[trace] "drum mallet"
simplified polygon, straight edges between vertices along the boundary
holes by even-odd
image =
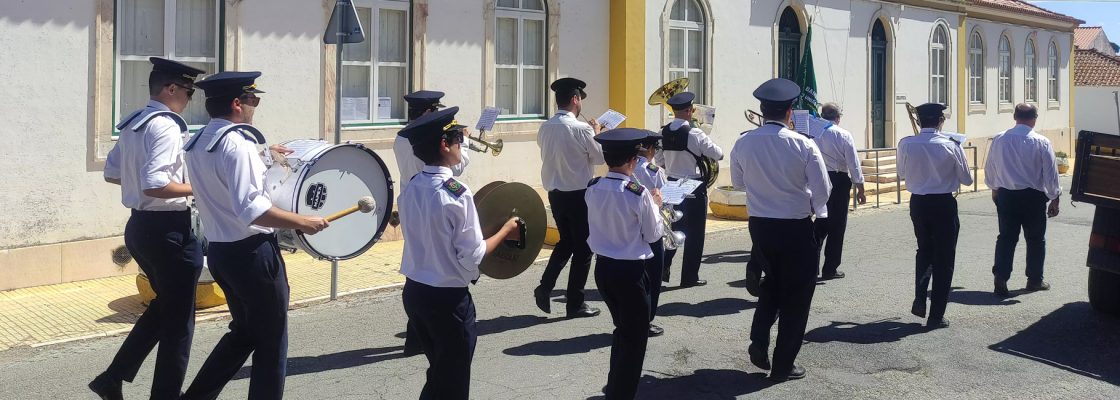
[[[368,195],[360,199],[357,204],[346,209],[338,212],[326,217],[326,222],[331,222],[356,212],[360,211],[363,213],[370,213],[376,209],[376,205],[374,199]]]

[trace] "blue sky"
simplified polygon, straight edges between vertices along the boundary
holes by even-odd
[[[1103,26],[1106,33],[1112,42],[1120,44],[1120,0],[1092,0],[1088,1],[1080,0],[1030,0],[1030,2],[1041,7],[1086,21],[1085,26]]]

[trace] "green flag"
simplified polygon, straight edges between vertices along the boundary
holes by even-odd
[[[796,76],[796,82],[801,88],[801,93],[794,105],[793,109],[809,110],[813,116],[818,115],[817,87],[811,49],[812,23],[810,19],[805,39],[804,52]]]

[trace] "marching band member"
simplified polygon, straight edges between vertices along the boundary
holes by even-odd
[[[664,166],[669,180],[698,179],[702,177],[699,168],[702,155],[717,160],[723,159],[723,151],[698,127],[691,127],[689,123],[692,119],[694,94],[690,92],[682,92],[667,100],[667,104],[672,108],[675,119],[661,130],[663,150],[660,154],[659,164]],[[681,287],[704,286],[707,282],[699,279],[699,270],[703,253],[708,201],[707,187],[701,184],[693,193],[694,197],[686,199],[679,205],[684,217],[673,223],[673,229],[683,231],[686,237],[681,273]],[[665,271],[669,270],[676,253],[676,249],[665,251]],[[668,273],[664,277],[667,283]]]
[[[647,189],[660,207],[661,197],[661,189],[666,183],[664,169],[651,162],[659,148],[659,143],[661,136],[651,131],[647,131],[649,136],[640,142],[638,160],[633,173],[633,178]],[[649,337],[662,336],[664,329],[651,323],[655,317],[661,286],[661,279],[663,275],[665,266],[664,256],[665,248],[662,240],[658,240],[650,244],[654,255],[647,263],[647,274],[650,297],[650,320]]]
[[[571,263],[566,293],[567,318],[594,317],[601,311],[585,304],[584,289],[590,269],[592,253],[587,243],[588,233],[588,207],[583,201],[587,183],[593,176],[593,166],[604,163],[600,145],[593,139],[602,130],[596,120],[592,118],[587,124],[576,119],[582,111],[582,102],[587,96],[584,82],[574,78],[561,78],[551,84],[559,110],[554,116],[540,126],[537,142],[541,150],[543,187],[548,193],[549,204],[561,238],[553,250],[539,284],[534,290],[535,303],[544,313],[550,313],[550,293],[569,258]]]
[[[761,101],[761,110],[766,122],[759,128],[745,133],[736,142],[731,153],[731,169],[733,186],[745,189],[750,210],[749,229],[754,248],[752,257],[761,257],[766,274],[752,326],[748,351],[750,361],[759,368],[772,371],[769,378],[775,381],[804,378],[806,371],[794,363],[802,344],[816,282],[818,260],[811,216],[828,217],[827,200],[831,188],[819,150],[811,139],[788,128],[792,103],[800,93],[800,88],[793,82],[779,78],[766,81],[752,94]],[[777,318],[779,326],[772,367],[768,356],[771,328]]]
[[[419,399],[467,399],[469,395],[470,369],[477,339],[475,307],[467,286],[479,278],[479,263],[507,238],[519,241],[517,217],[509,219],[497,233],[487,239],[483,238],[472,193],[466,186],[452,178],[451,166],[461,164],[463,127],[453,121],[459,107],[452,107],[422,116],[405,127],[399,134],[410,141],[414,155],[425,162],[425,167],[411,179],[401,196],[402,206],[400,211],[405,244],[400,272],[407,277],[402,294],[405,311],[429,361],[427,379]]]
[[[817,218],[814,224],[815,234],[819,252],[824,249],[824,259],[820,277],[824,280],[843,278],[845,274],[838,270],[841,263],[843,244],[847,223],[848,206],[850,202],[851,190],[854,185],[857,192],[856,196],[860,204],[866,203],[864,188],[864,179],[856,150],[850,133],[839,126],[841,114],[840,107],[834,103],[826,103],[821,109],[821,117],[833,123],[819,135],[813,139],[819,148],[827,169],[832,188],[828,201],[828,218]]]
[[[604,177],[591,180],[586,191],[586,203],[595,206],[588,209],[589,233],[588,243],[597,256],[595,272],[595,281],[610,312],[615,326],[611,348],[610,369],[605,390],[606,399],[631,399],[635,397],[644,359],[650,324],[649,278],[646,270],[654,255],[650,244],[660,241],[663,233],[660,211],[649,191],[632,178],[638,161],[638,144],[648,138],[648,131],[630,128],[608,130],[594,139],[603,145],[603,155],[610,171]]]
[[[947,107],[941,104],[928,103],[917,107],[917,117],[921,129],[918,135],[903,138],[899,143],[897,154],[898,176],[907,182],[907,190],[911,192],[910,213],[917,241],[916,266],[916,291],[911,313],[919,317],[926,317],[926,299],[932,277],[932,293],[929,297],[930,305],[927,327],[942,328],[950,325],[944,316],[953,276],[957,241],[960,227],[956,200],[952,195],[963,185],[971,185],[973,181],[963,149],[951,138],[940,133],[941,127],[945,120],[943,112]]]
[[[1008,296],[1007,282],[1011,274],[1015,249],[1021,229],[1026,240],[1026,259],[1027,291],[1048,290],[1051,286],[1043,280],[1045,249],[1046,218],[1058,215],[1061,190],[1054,152],[1049,139],[1033,131],[1038,115],[1037,107],[1029,104],[1018,104],[1015,109],[1014,115],[1016,126],[995,136],[990,147],[986,165],[986,183],[992,190],[992,198],[996,205],[999,222],[999,233],[996,245],[993,271],[995,283],[995,293],[1000,296]]]
[[[307,234],[315,234],[329,225],[322,217],[304,216],[285,211],[272,204],[263,182],[265,166],[255,147],[264,143],[264,137],[251,123],[261,99],[255,81],[262,73],[226,71],[211,76],[196,85],[206,92],[206,109],[212,120],[185,145],[188,168],[208,243],[208,263],[215,280],[225,293],[232,318],[229,329],[210,354],[182,399],[214,399],[252,353],[252,366],[248,399],[279,399],[283,396],[287,354],[287,319],[289,292],[285,266],[272,228],[297,229]]]
[[[149,353],[159,343],[151,394],[152,399],[178,398],[184,379],[191,348],[195,317],[195,299],[196,287],[202,268],[202,249],[191,229],[191,216],[186,197],[191,195],[192,189],[186,178],[182,144],[188,128],[180,114],[185,110],[194,92],[194,79],[205,71],[173,61],[152,56],[153,69],[149,76],[150,100],[145,108],[132,113],[119,124],[120,136],[107,158],[104,174],[106,181],[121,185],[122,204],[132,210],[125,231],[125,244],[150,283],[156,295],[128,335],[109,367],[89,384],[89,388],[103,399],[120,399],[122,381],[132,381]]]
[[[404,192],[405,187],[413,176],[420,172],[426,164],[414,155],[408,139],[398,134],[395,138],[393,149],[399,171],[400,193]],[[421,90],[405,95],[404,99],[408,105],[407,117],[409,122],[413,121],[426,114],[436,111],[443,106],[440,102],[445,93],[438,91]],[[415,336],[414,330],[410,324],[406,324],[406,334],[403,352],[406,356],[420,354],[423,350]],[[470,161],[468,152],[461,152],[461,162],[451,167],[453,176],[460,176]],[[464,134],[469,135],[467,128],[463,128]],[[398,198],[398,208],[401,203]]]

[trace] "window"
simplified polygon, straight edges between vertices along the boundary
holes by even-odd
[[[373,123],[400,123],[406,119],[406,105],[402,97],[410,90],[409,71],[409,1],[389,0],[355,1],[360,22],[365,30],[367,41],[343,45],[341,88],[341,120],[350,126]]]
[[[525,117],[539,117],[545,115],[545,90],[547,86],[545,69],[546,35],[546,9],[543,0],[499,0],[497,4],[495,37],[496,93],[496,105],[504,116]]]
[[[985,70],[983,41],[978,31],[973,33],[970,38],[968,51],[969,57],[969,91],[970,95],[969,99],[971,104],[980,104],[984,103],[984,76]]]
[[[801,51],[801,40],[802,34],[800,30],[800,25],[798,17],[791,7],[787,7],[783,12],[780,18],[779,25],[778,71],[778,77],[793,81],[796,80],[796,74],[799,66]]]
[[[133,111],[144,107],[150,98],[148,80],[152,67],[148,57],[156,56],[174,60],[204,70],[204,75],[215,73],[219,70],[219,0],[117,0],[115,29],[116,53],[115,73],[116,78],[114,123]],[[190,125],[197,128],[209,120],[203,103],[196,94],[196,100],[191,102],[182,115]]]
[[[1037,60],[1035,43],[1033,39],[1028,38],[1026,43],[1025,56],[1025,68],[1024,72],[1025,82],[1025,89],[1024,96],[1026,102],[1037,102]]]
[[[949,43],[947,29],[942,25],[937,25],[931,40],[930,55],[930,90],[929,101],[935,103],[948,104],[948,72],[949,66],[948,53]]]
[[[1055,43],[1051,42],[1048,51],[1048,100],[1055,102],[1059,101],[1059,59],[1057,47]]]
[[[696,95],[698,104],[704,102],[705,96],[705,39],[704,15],[698,3],[694,0],[677,0],[671,10],[669,25],[669,76],[671,80],[683,77],[689,78],[689,90]]]
[[[1007,36],[1002,36],[999,44],[998,85],[999,83],[998,94],[1000,103],[1012,103],[1012,58],[1010,41]]]

